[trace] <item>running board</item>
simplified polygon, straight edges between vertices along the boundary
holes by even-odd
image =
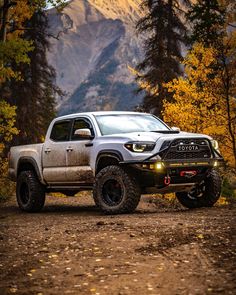
[[[71,186],[55,185],[50,185],[47,187],[47,191],[64,191],[68,190],[71,191],[76,190],[74,191],[79,190],[91,190],[93,189],[93,185],[92,184],[90,185],[75,185]]]

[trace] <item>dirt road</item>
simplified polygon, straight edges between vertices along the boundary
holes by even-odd
[[[135,214],[118,216],[104,216],[94,207],[91,199],[87,197],[66,199],[49,197],[45,209],[39,214],[25,214],[20,212],[14,200],[0,206],[0,294],[79,294],[110,294],[114,295],[137,294],[164,294],[236,294],[236,206],[229,207],[225,206],[208,209],[186,210],[179,206],[171,206],[163,201],[155,201],[150,197],[144,197]]]

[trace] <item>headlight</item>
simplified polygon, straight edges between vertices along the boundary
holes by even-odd
[[[219,151],[219,145],[217,141],[215,140],[211,140],[211,143],[214,149],[218,151]]]
[[[143,152],[152,151],[154,149],[155,145],[155,143],[151,142],[129,142],[124,145],[128,150],[129,150],[133,152],[141,153]]]

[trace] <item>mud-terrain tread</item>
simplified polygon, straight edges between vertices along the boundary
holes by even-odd
[[[203,196],[199,198],[193,199],[189,198],[187,192],[178,192],[177,191],[176,196],[178,200],[183,206],[188,208],[190,209],[204,207],[211,207],[216,203],[220,196],[221,190],[221,184],[222,180],[221,177],[218,172],[214,169],[212,169],[209,173],[206,179],[207,180],[206,185],[206,190]]]
[[[28,170],[29,171],[25,171],[21,172],[19,176],[18,175],[16,190],[17,201],[20,209],[27,212],[39,212],[43,208],[45,201],[45,191],[44,187],[39,181],[34,171]],[[23,204],[20,197],[20,187],[22,183],[26,183],[28,185],[30,193],[30,199],[28,203],[27,204]]]
[[[132,175],[128,174],[125,170],[118,166],[114,165],[111,165],[104,168],[98,173],[96,177],[93,191],[93,195],[95,203],[102,211],[103,213],[108,214],[120,214],[131,213],[135,210],[139,203],[141,195],[140,189],[138,184]],[[122,184],[123,182],[125,192],[124,196],[124,200],[117,206],[113,207],[106,205],[102,199],[102,187],[103,183],[107,180],[107,176],[110,175],[115,176],[122,179]]]

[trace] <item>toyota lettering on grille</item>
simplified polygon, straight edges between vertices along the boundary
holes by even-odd
[[[198,145],[178,145],[177,147],[177,151],[182,151],[180,152],[187,151],[198,151],[199,149]]]

